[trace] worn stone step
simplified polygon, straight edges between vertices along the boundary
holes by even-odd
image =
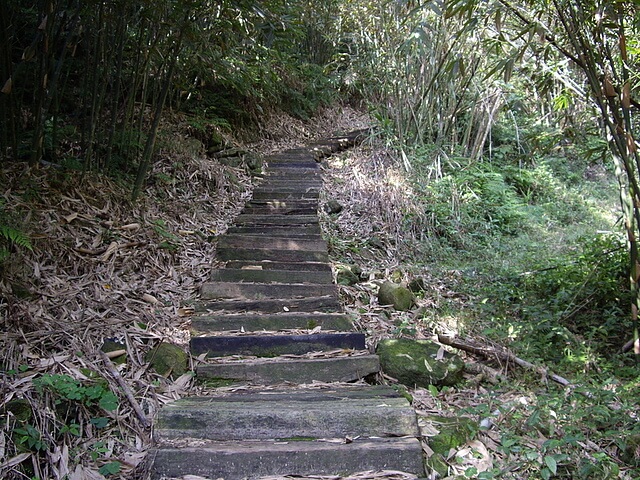
[[[320,225],[316,224],[312,224],[310,225],[274,226],[263,225],[259,226],[230,226],[227,231],[228,235],[237,234],[258,235],[262,236],[302,238],[306,237],[313,240],[322,238]]]
[[[321,177],[317,179],[313,178],[307,179],[303,177],[298,179],[293,179],[288,176],[276,176],[274,177],[270,177],[254,187],[254,191],[288,191],[303,192],[318,191],[322,188]]]
[[[329,358],[320,358],[308,359],[304,358],[292,359],[260,359],[218,363],[210,363],[200,364],[196,370],[197,378],[202,379],[217,379],[230,381],[250,383],[258,385],[274,385],[283,383],[304,384],[310,384],[315,381],[328,383],[335,382],[350,382],[362,379],[369,375],[379,372],[380,368],[378,355],[356,355],[354,356],[341,356]]]
[[[214,336],[192,337],[190,344],[192,354],[197,356],[206,353],[212,357],[219,357],[231,355],[245,355],[265,357],[274,357],[287,354],[300,355],[312,352],[328,351],[337,349],[360,350],[365,349],[365,336],[360,333],[317,333],[315,334],[291,335],[249,335],[227,336]]]
[[[387,386],[368,386],[338,387],[323,389],[290,389],[243,392],[195,397],[186,397],[167,404],[158,413],[155,429],[156,438],[160,441],[185,438],[217,440],[276,439],[283,440],[358,437],[396,437],[407,436],[416,437],[420,436],[415,413],[405,398]]]
[[[219,259],[223,261],[236,260],[242,260],[259,261],[268,260],[282,262],[329,262],[328,252],[324,251],[281,250],[257,249],[218,246],[216,252]]]
[[[278,170],[285,170],[294,169],[299,172],[314,171],[320,170],[320,166],[316,162],[315,160],[310,161],[278,160],[271,160],[267,169],[267,171]]]
[[[286,238],[279,237],[273,238],[264,235],[230,234],[219,237],[218,242],[218,249],[227,247],[247,249],[284,250],[304,251],[327,252],[327,243],[322,239],[308,239]]]
[[[286,170],[281,168],[276,169],[269,169],[263,178],[269,181],[272,180],[288,180],[292,182],[303,182],[309,180],[322,178],[322,170],[318,169],[310,170],[312,169],[290,169]]]
[[[234,223],[237,225],[271,225],[275,226],[298,225],[310,225],[319,223],[317,215],[256,215],[240,214],[235,218]]]
[[[358,439],[351,443],[333,443],[317,441],[269,442],[196,442],[176,448],[169,446],[156,449],[149,454],[153,459],[152,478],[156,480],[166,477],[184,478],[185,475],[194,475],[212,479],[239,480],[271,476],[309,476],[313,475],[334,476],[346,476],[356,472],[391,470],[411,473],[419,477],[424,477],[421,442],[414,438],[384,439]]]
[[[262,283],[222,282],[208,282],[201,286],[201,300],[226,299],[246,299],[250,300],[263,299],[281,299],[294,298],[317,297],[329,295],[333,295],[337,296],[338,292],[336,286],[332,284],[304,284]]]
[[[217,269],[212,272],[210,279],[211,281],[226,282],[244,282],[267,283],[319,284],[330,284],[334,281],[331,271],[322,271],[318,272],[302,271],[270,270],[256,269]]]
[[[267,207],[276,209],[279,208],[296,208],[317,207],[318,203],[317,199],[289,200],[284,200],[256,199],[252,199],[244,206],[251,207]]]
[[[341,307],[337,298],[334,295],[321,297],[313,297],[301,299],[276,299],[254,300],[224,300],[202,303],[195,306],[196,312],[219,312],[223,311],[236,313],[245,312],[275,313],[280,312],[319,312],[336,313],[341,311]]]
[[[319,327],[324,330],[349,331],[354,327],[348,315],[340,313],[309,313],[283,312],[270,314],[242,314],[208,315],[194,316],[191,320],[191,328],[196,331],[202,333],[206,332],[243,330],[247,332],[264,331],[274,331],[290,329],[311,329]]]
[[[297,179],[303,179],[310,176],[321,174],[321,170],[318,165],[308,166],[299,165],[294,168],[290,168],[289,166],[280,164],[282,165],[270,166],[269,165],[266,171],[266,175],[271,177],[276,176],[285,176]]]
[[[281,152],[276,154],[265,156],[264,159],[266,162],[281,161],[287,161],[298,162],[302,161],[312,163],[317,163],[315,157],[310,149],[297,149]]]
[[[331,266],[325,262],[284,262],[265,260],[261,261],[249,260],[231,260],[226,262],[226,267],[235,269],[250,268],[268,270],[280,270],[303,271],[331,271]]]
[[[317,190],[301,191],[293,189],[275,189],[269,190],[261,189],[259,190],[254,190],[252,197],[254,199],[278,199],[282,200],[295,199],[319,199],[319,191]]]
[[[259,215],[270,215],[274,214],[281,215],[307,215],[316,214],[318,210],[317,204],[312,206],[292,207],[282,207],[260,206],[246,205],[241,212],[242,214]]]

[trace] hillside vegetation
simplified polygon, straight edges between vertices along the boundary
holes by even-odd
[[[573,479],[638,478],[640,474],[640,431],[636,396],[640,383],[637,308],[639,304],[637,245],[640,198],[636,136],[639,9],[633,1],[483,1],[375,2],[332,0],[327,2],[41,1],[34,5],[8,0],[0,4],[0,314],[0,477],[15,479],[145,478],[149,432],[145,424],[165,402],[200,391],[191,374],[159,373],[150,367],[154,350],[163,341],[184,347],[189,338],[189,306],[214,264],[215,237],[223,232],[251,193],[256,157],[320,137],[370,126],[372,131],[362,146],[327,159],[324,201],[336,200],[344,209],[338,214],[321,213],[333,263],[363,272],[357,285],[341,287],[342,300],[372,344],[385,337],[454,338],[472,348],[463,353],[469,370],[465,386],[410,391],[415,408],[472,419],[468,450],[448,461],[451,478]],[[382,279],[422,282],[416,310],[392,313],[376,304],[375,294]],[[125,363],[113,365],[102,352],[108,342],[129,352]]]

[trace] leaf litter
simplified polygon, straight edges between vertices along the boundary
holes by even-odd
[[[179,147],[185,136],[173,136],[174,148],[163,149],[154,165],[144,197],[134,205],[128,201],[129,187],[107,176],[45,168],[30,171],[28,180],[21,168],[5,165],[0,180],[5,183],[3,209],[33,241],[33,251],[17,249],[4,264],[0,285],[2,320],[0,386],[0,477],[10,479],[24,478],[23,471],[34,477],[71,480],[112,478],[121,479],[146,478],[151,437],[134,405],[150,420],[163,404],[184,396],[210,393],[210,388],[194,383],[191,371],[174,379],[156,374],[148,368],[145,355],[163,340],[186,347],[190,337],[189,326],[197,291],[215,267],[215,237],[224,232],[251,194],[252,180],[243,169],[223,166],[211,158],[186,153]],[[373,141],[324,161],[325,187],[321,193],[321,206],[333,198],[346,208],[337,216],[320,209],[321,223],[332,257],[363,269],[363,281],[354,286],[340,286],[340,297],[346,312],[353,314],[358,329],[366,333],[368,347],[373,350],[380,339],[406,335],[427,339],[450,328],[447,322],[438,320],[435,313],[442,298],[466,301],[447,288],[447,278],[436,278],[406,263],[432,226],[415,199],[399,164],[387,149]],[[368,125],[367,117],[347,108],[328,109],[312,125],[287,117],[267,119],[261,141],[246,146],[253,151],[268,154],[301,145],[337,129],[344,132]],[[482,406],[488,393],[481,379],[468,387],[434,392],[423,388],[409,391],[419,416],[433,414],[453,417]],[[117,409],[97,412],[93,406],[67,401],[58,404],[51,392],[37,388],[33,382],[44,375],[65,375],[83,384],[106,384],[118,397]],[[507,462],[497,430],[485,429],[446,460],[454,473],[463,474],[465,468],[487,469],[498,460]],[[418,300],[419,314],[393,311],[376,303],[378,285],[387,278],[408,281],[418,274],[426,279],[424,295]],[[502,407],[477,421],[499,423],[531,401],[520,392],[502,388],[494,393],[495,402]],[[414,479],[404,472],[361,472],[350,476],[268,477],[332,480]],[[99,352],[105,339],[116,340],[126,352],[126,362],[109,368]],[[283,386],[240,386],[215,388],[216,393],[243,391],[275,391]],[[10,432],[29,423],[46,438],[25,435],[18,439]],[[336,351],[306,354],[302,358],[367,353]],[[584,444],[585,455],[599,454],[603,448],[588,440]],[[429,453],[427,438],[438,432],[423,424],[424,450]],[[26,402],[28,414],[25,420],[12,405],[19,401]],[[336,388],[336,384],[315,383],[296,388]],[[129,402],[117,377],[125,383],[134,400]],[[247,361],[251,358],[234,357],[224,361]],[[506,471],[507,478],[525,478]],[[205,477],[187,476],[183,479],[196,480]],[[394,382],[381,375],[379,381]],[[469,363],[473,357],[462,354]]]

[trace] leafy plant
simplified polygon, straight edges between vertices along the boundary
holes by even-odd
[[[14,435],[16,435],[16,442],[31,450],[38,451],[43,451],[47,449],[48,445],[42,438],[40,431],[32,425],[27,424],[19,428],[14,429]]]
[[[63,400],[77,402],[88,407],[99,407],[107,411],[112,411],[117,409],[119,402],[118,397],[114,395],[108,387],[101,383],[97,383],[86,386],[69,375],[61,374],[45,374],[40,377],[33,380],[34,385],[41,391],[47,389],[56,396],[55,403],[60,404]]]

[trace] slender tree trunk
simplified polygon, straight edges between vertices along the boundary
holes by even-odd
[[[172,79],[174,70],[179,56],[186,27],[186,18],[185,22],[181,28],[179,35],[164,81],[160,94],[155,104],[153,120],[140,163],[132,195],[132,201],[136,201],[143,187],[150,164],[154,149],[159,125],[164,105]]]

